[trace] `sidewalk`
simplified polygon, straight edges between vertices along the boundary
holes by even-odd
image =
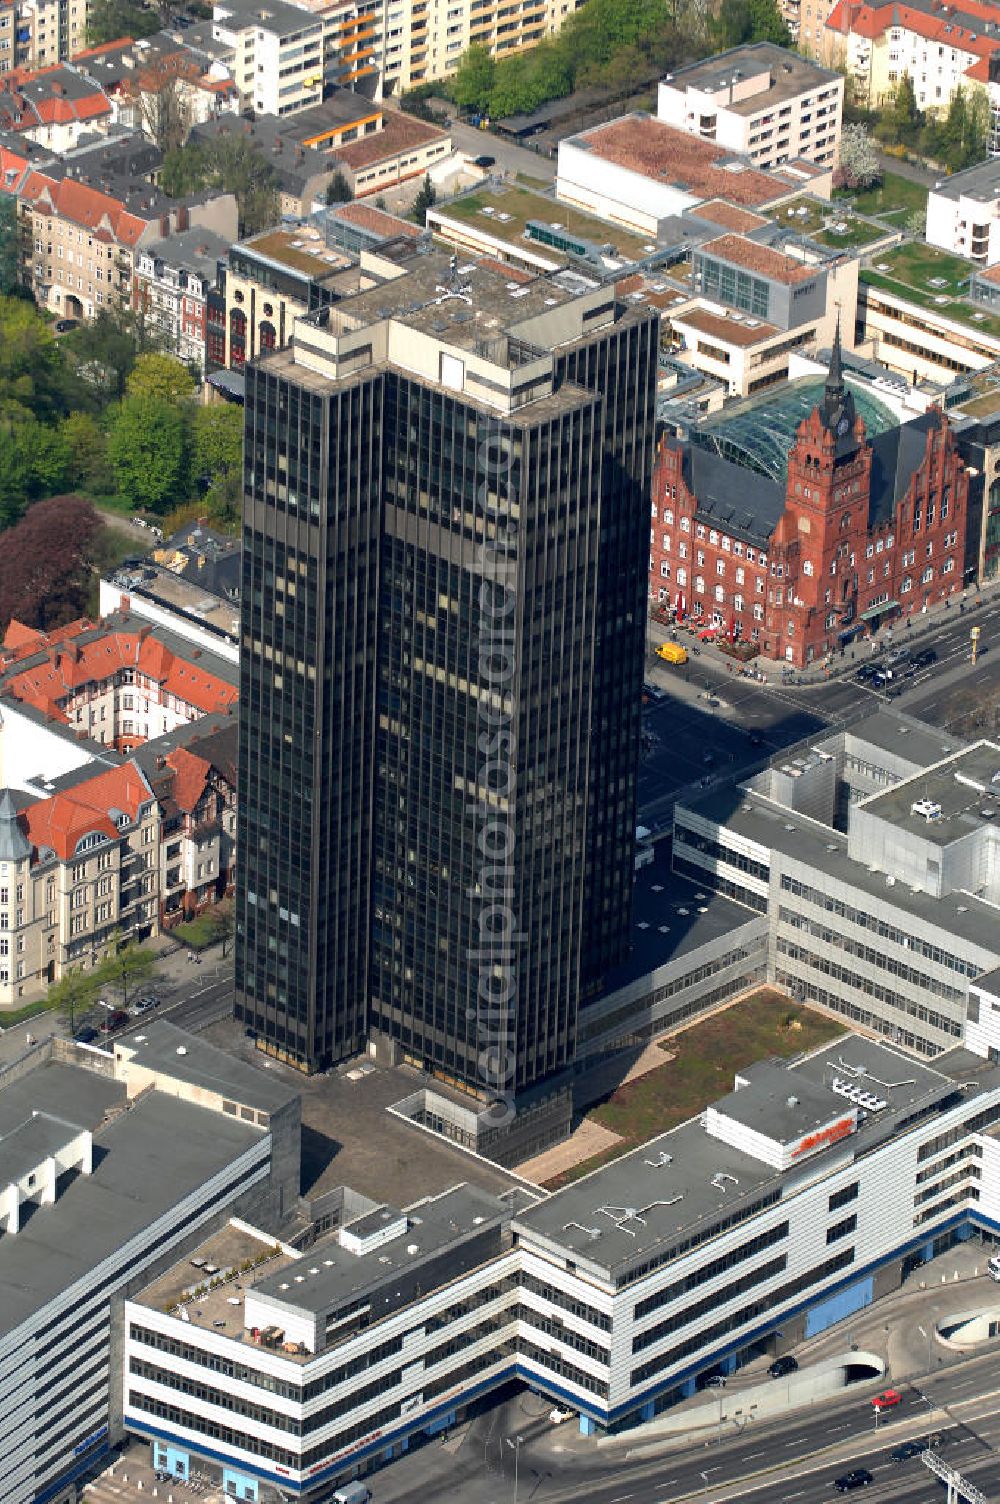
[[[1000,602],[1000,581],[1000,577],[983,583],[980,588],[970,588],[913,614],[897,618],[872,635],[860,637],[834,654],[829,661],[823,660],[803,669],[789,670],[789,666],[774,660],[755,658],[745,665],[721,651],[717,643],[697,640],[697,632],[663,624],[651,618],[648,624],[648,641],[651,647],[674,638],[688,648],[695,643],[705,664],[737,678],[741,667],[762,672],[769,685],[783,687],[805,687],[823,684],[853,674],[860,664],[889,647],[922,643],[943,627],[951,624],[960,616],[968,618],[969,626],[978,623]]]

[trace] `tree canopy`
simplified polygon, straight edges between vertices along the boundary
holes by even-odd
[[[792,38],[775,0],[722,0],[718,10],[709,21],[709,33],[712,44],[716,49],[721,50],[759,41],[767,41],[789,49],[792,45]]]
[[[91,0],[87,14],[87,39],[89,47],[98,46],[123,37],[143,38],[159,30],[163,23],[156,11],[146,9],[128,0]]]
[[[85,612],[89,584],[87,566],[102,526],[92,504],[81,496],[54,496],[34,504],[4,538],[4,548],[0,550],[0,629],[5,629],[12,617],[47,631],[72,620]]]
[[[207,142],[193,141],[166,153],[160,177],[160,185],[166,193],[178,197],[208,189],[236,195],[239,214],[239,233],[241,237],[256,233],[276,223],[281,215],[277,173],[272,163],[259,152],[248,138],[234,131],[221,134]]]
[[[182,489],[186,470],[186,438],[184,414],[164,396],[141,394],[126,397],[110,420],[108,435],[108,456],[118,490],[133,499],[137,506],[155,512],[167,512]]]
[[[567,20],[558,35],[543,39],[535,48],[507,59],[494,60],[482,46],[472,46],[464,54],[448,89],[458,108],[502,119],[512,114],[530,112],[550,100],[565,96],[584,85],[625,91],[653,80],[665,68],[701,54],[704,33],[700,10],[688,0],[589,0]],[[769,27],[774,0],[724,0],[724,4],[762,7]]]

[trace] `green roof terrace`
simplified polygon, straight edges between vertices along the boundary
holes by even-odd
[[[518,184],[488,189],[478,189],[436,206],[431,212],[431,224],[436,230],[439,219],[459,221],[491,237],[529,247],[561,264],[574,265],[579,259],[559,247],[564,236],[598,249],[608,245],[614,248],[613,259],[628,263],[644,260],[656,250],[655,242],[581,211],[548,195]],[[525,239],[525,230],[530,221],[557,231],[557,243],[553,245],[544,240]]]
[[[1000,316],[973,303],[968,296],[969,282],[974,269],[973,263],[920,242],[913,241],[884,252],[876,252],[872,264],[861,269],[860,280],[863,285],[883,291],[940,317],[995,338],[1000,338]]]
[[[848,251],[871,245],[880,240],[895,236],[899,233],[857,215],[841,201],[827,202],[804,194],[773,211],[773,217],[783,228],[792,230],[829,249]]]

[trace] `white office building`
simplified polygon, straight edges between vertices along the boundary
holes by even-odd
[[[683,68],[665,78],[659,85],[657,116],[663,122],[748,157],[757,167],[776,168],[799,157],[823,165],[835,165],[840,139],[844,86],[844,77],[799,55],[768,42],[760,42],[734,48]]]
[[[976,1227],[1000,1235],[1000,1070],[960,1049],[931,1068],[885,1044],[849,1034],[796,1062],[761,1062],[740,1073],[732,1093],[695,1118],[555,1194],[513,1191],[498,1197],[464,1184],[400,1210],[353,1195],[341,1228],[299,1252],[246,1229],[246,1242],[223,1253],[211,1240],[125,1305],[125,1425],[151,1442],[155,1463],[177,1476],[212,1468],[229,1493],[263,1504],[279,1496],[324,1499],[332,1485],[399,1456],[417,1433],[433,1434],[460,1422],[473,1400],[513,1377],[577,1411],[585,1434],[615,1422],[644,1420],[693,1393],[699,1375],[776,1349],[816,1334],[898,1287],[907,1260],[932,1257]],[[205,1266],[223,1275],[216,1289],[204,1289]]]
[[[121,1434],[120,1319],[122,1300],[234,1208],[246,1207],[260,1213],[273,1206],[271,1113],[290,1120],[297,1154],[298,1099],[245,1066],[226,1067],[226,1057],[177,1030],[157,1024],[159,1056],[135,1090],[115,1075],[116,1063],[107,1052],[50,1042],[38,1048],[38,1065],[0,1087],[0,1496],[6,1504],[56,1504],[76,1499],[76,1482]],[[227,1077],[233,1113],[213,1105],[212,1082],[218,1091]]]

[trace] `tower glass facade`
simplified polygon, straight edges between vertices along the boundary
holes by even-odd
[[[356,1053],[368,1040],[389,1041],[398,1054],[489,1099],[554,1077],[573,1061],[578,1008],[624,951],[631,893],[657,341],[655,319],[601,289],[574,296],[547,279],[523,287],[482,263],[458,270],[445,256],[409,252],[390,268],[363,255],[358,294],[297,324],[294,344],[251,367],[247,381],[240,797],[242,847],[237,902],[237,1012],[265,1047],[311,1070]]]

